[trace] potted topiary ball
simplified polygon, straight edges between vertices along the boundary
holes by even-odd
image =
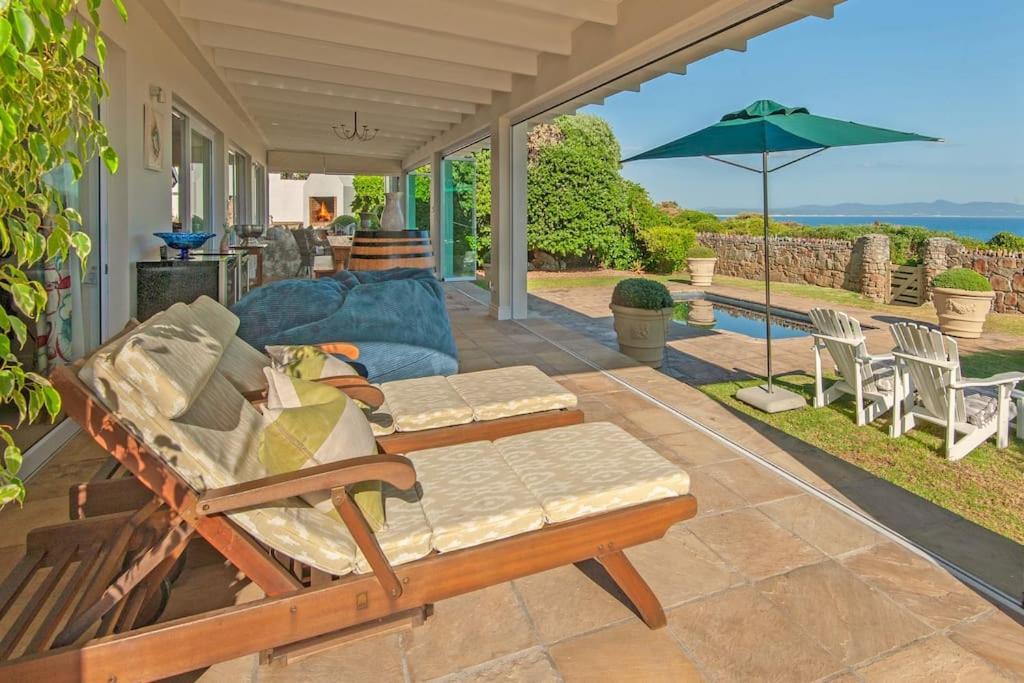
[[[691,285],[701,287],[711,286],[718,255],[710,248],[702,245],[698,245],[687,251],[687,267],[690,274],[691,281]]]
[[[667,330],[673,318],[674,302],[667,288],[658,281],[641,278],[629,278],[619,282],[614,289],[610,307],[612,311],[620,350],[625,354],[646,365],[656,368],[662,366]]]
[[[933,301],[939,320],[939,325],[942,332],[951,336],[965,338],[980,338],[986,317],[991,308],[995,294],[988,279],[974,270],[963,268],[954,268],[941,273],[933,279]]]

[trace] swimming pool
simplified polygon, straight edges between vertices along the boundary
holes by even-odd
[[[723,297],[690,297],[678,301],[675,305],[674,322],[696,328],[731,332],[758,339],[766,339],[765,316],[763,310],[754,309],[755,304],[738,300],[728,300]],[[809,320],[801,320],[800,315],[787,310],[773,308],[771,331],[772,339],[799,338],[809,336],[813,328]]]

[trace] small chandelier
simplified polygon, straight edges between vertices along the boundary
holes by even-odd
[[[353,125],[351,129],[344,124],[338,124],[331,127],[335,135],[342,140],[357,140],[363,142],[373,141],[380,129],[371,129],[364,124],[360,129],[358,122],[358,112],[353,112]]]

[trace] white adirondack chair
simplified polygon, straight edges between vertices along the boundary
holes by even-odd
[[[898,401],[894,409],[893,422],[897,436],[913,428],[919,419],[943,426],[945,430],[945,455],[950,460],[960,460],[988,438],[995,434],[998,448],[1007,448],[1009,439],[1009,421],[1017,416],[1017,408],[1010,398],[1016,384],[1024,380],[1024,372],[1006,372],[982,379],[966,378],[961,375],[958,345],[955,340],[925,326],[912,323],[897,323],[890,328],[897,345],[896,356],[898,363]]]
[[[817,330],[813,335],[815,356],[815,407],[823,407],[845,394],[855,398],[856,424],[862,426],[872,421],[892,408],[895,401],[895,360],[891,354],[873,355],[868,353],[860,323],[848,314],[830,309],[817,308],[809,310],[809,315]],[[822,361],[821,353],[827,349],[841,378],[826,389],[823,388]]]

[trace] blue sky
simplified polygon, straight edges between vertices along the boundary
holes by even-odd
[[[807,203],[932,201],[1024,201],[1024,3],[1020,0],[850,0],[838,6],[833,20],[805,19],[751,41],[745,53],[723,52],[691,65],[686,76],[667,75],[644,85],[640,93],[619,93],[600,106],[583,109],[611,122],[626,157],[709,125],[726,113],[743,107],[756,99],[769,98],[790,106],[805,106],[813,113],[941,137],[945,144],[911,143],[831,150],[773,175],[772,206],[783,207]],[[703,159],[639,161],[623,166],[624,175],[643,184],[657,201],[671,199],[692,207],[755,206],[759,204],[759,177]]]

